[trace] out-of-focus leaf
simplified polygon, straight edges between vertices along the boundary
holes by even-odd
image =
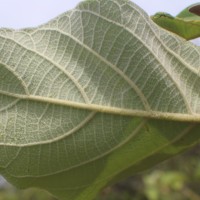
[[[199,3],[188,7],[175,17],[172,16],[166,13],[164,13],[160,12],[151,17],[154,22],[163,28],[176,34],[188,40],[200,37],[200,5]]]

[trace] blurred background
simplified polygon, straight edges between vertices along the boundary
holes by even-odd
[[[112,186],[106,188],[99,194],[95,200],[200,200],[200,144],[190,151],[166,161],[155,167],[150,170],[144,172],[135,176],[131,177],[116,184]],[[51,196],[46,192],[34,189],[30,189],[23,191],[19,191],[15,188],[10,185],[1,177],[0,186],[0,200],[58,200]]]
[[[150,170],[136,176],[124,180],[113,186],[104,189],[95,200],[200,200],[200,145],[194,148],[190,151],[176,157],[157,166]],[[20,28],[37,26],[44,23],[62,13],[74,7],[81,0],[59,0],[55,1],[51,0],[36,0],[32,1],[20,0],[1,0],[0,15],[0,27],[15,28],[19,29]],[[150,16],[159,11],[167,12],[175,16],[182,10],[193,3],[197,3],[197,0],[175,0],[171,1],[165,0],[148,0],[148,4],[146,0],[134,0],[134,2],[144,9]],[[0,200],[56,200],[47,193],[36,189],[31,189],[23,191],[19,191],[7,182],[4,178],[0,176]],[[196,39],[194,43],[200,46],[200,39]]]

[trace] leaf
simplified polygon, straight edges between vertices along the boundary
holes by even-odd
[[[158,27],[151,20],[139,7],[127,0],[90,0],[79,4],[76,8],[65,13],[45,24],[36,28],[19,30],[0,29],[0,150],[1,154],[0,165],[0,172],[12,183],[20,188],[37,187],[45,189],[61,199],[78,200],[93,199],[99,190],[107,185],[127,176],[139,172],[192,147],[200,141],[200,95],[199,91],[200,79],[199,73],[200,53],[200,48]]]
[[[200,4],[196,4],[198,5],[192,6],[190,9],[189,7],[189,12],[194,14],[200,16]]]
[[[188,20],[188,21],[192,20],[196,20],[199,21],[200,19],[200,3],[195,3],[197,4],[194,4],[188,7],[178,14],[176,17]]]
[[[166,13],[159,12],[155,14],[155,15],[151,17],[154,22],[163,28],[176,34],[188,40],[194,39],[200,37],[200,3],[198,3],[190,6],[185,9],[175,17],[172,16]]]

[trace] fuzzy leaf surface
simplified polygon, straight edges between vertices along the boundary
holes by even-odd
[[[105,186],[131,174],[137,173],[189,148],[200,141],[200,48],[166,31],[154,24],[144,11],[134,4],[126,0],[90,0],[79,4],[76,8],[65,13],[45,24],[36,28],[19,30],[0,29],[0,172],[12,183],[20,188],[37,187],[45,189],[61,199],[68,200],[89,200],[94,198],[97,192]]]

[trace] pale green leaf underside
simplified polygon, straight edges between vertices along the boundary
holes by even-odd
[[[1,172],[13,183],[20,187],[39,187],[44,188],[63,199],[78,200],[92,199],[99,190],[107,184],[131,173],[136,173],[188,148],[199,141],[200,101],[200,48],[173,35],[157,27],[143,11],[134,4],[126,0],[93,0],[84,2],[72,10],[67,12],[46,24],[33,29],[16,30],[0,29],[0,150],[1,154],[0,165]]]

